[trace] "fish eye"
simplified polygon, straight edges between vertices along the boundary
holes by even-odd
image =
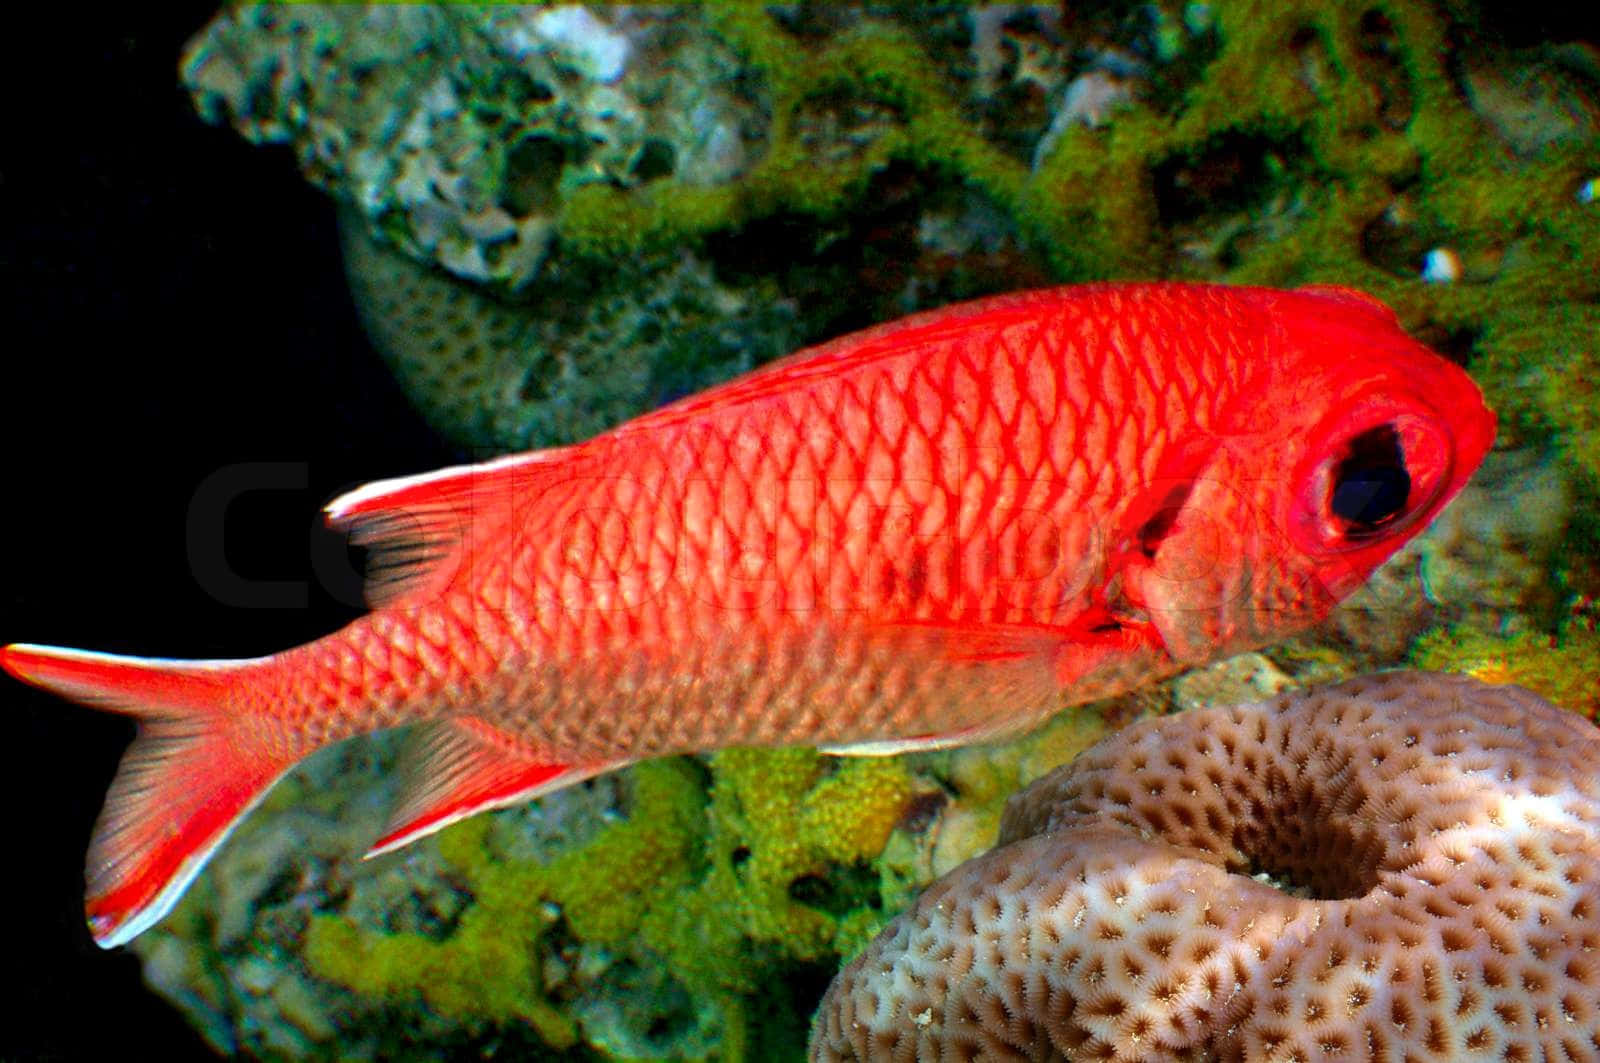
[[[1398,434],[1392,425],[1384,424],[1362,433],[1351,440],[1344,456],[1334,467],[1328,504],[1330,512],[1341,523],[1344,537],[1351,542],[1373,537],[1403,512],[1411,492],[1412,481]]]
[[[1450,481],[1454,444],[1448,422],[1381,396],[1360,405],[1354,413],[1342,409],[1322,431],[1311,433],[1294,481],[1299,484],[1291,520],[1292,537],[1306,550],[1318,553],[1355,551],[1393,540],[1430,515]]]

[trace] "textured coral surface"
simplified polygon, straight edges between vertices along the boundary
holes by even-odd
[[[1591,725],[1521,689],[1430,673],[1393,673],[1234,708],[1201,710],[1128,728],[1012,798],[998,848],[942,879],[838,976],[821,1005],[810,1052],[814,1060],[872,1059],[1587,1060],[1600,1058],[1600,738]]]
[[[420,406],[454,440],[501,449],[568,441],[672,395],[676,375],[692,385],[859,326],[974,295],[1058,281],[1165,275],[1268,284],[1347,283],[1381,296],[1433,342],[1477,359],[1496,404],[1523,430],[1560,433],[1592,475],[1597,469],[1593,334],[1600,279],[1600,205],[1593,192],[1600,131],[1600,53],[1580,42],[1514,40],[1476,4],[1400,1],[1167,3],[596,6],[558,18],[536,5],[243,5],[225,10],[190,46],[183,75],[201,113],[255,141],[292,144],[307,176],[350,206],[352,271],[373,334]],[[430,304],[431,315],[383,297],[392,278]],[[621,383],[598,412],[584,413],[586,399]]]
[[[968,296],[1062,281],[1155,275],[1283,285],[1340,281],[1381,295],[1414,333],[1469,366],[1519,450],[1499,454],[1441,520],[1320,633],[1077,713],[1024,742],[841,767],[797,751],[738,751],[542,802],[376,862],[356,859],[381,825],[388,766],[320,778],[314,817],[269,801],[193,890],[186,916],[146,938],[147,977],[225,1049],[262,1056],[393,1056],[397,1045],[500,1054],[577,1040],[570,1054],[787,1058],[827,976],[931,880],[993,843],[1003,796],[1138,712],[1220,705],[1401,662],[1519,681],[1566,707],[1596,713],[1600,643],[1594,636],[1597,438],[1595,307],[1600,295],[1600,53],[1470,2],[1418,0],[1162,3],[590,6],[551,17],[541,5],[228,5],[188,49],[182,76],[201,114],[257,143],[288,144],[307,178],[340,202],[351,288],[375,345],[437,430],[477,454],[574,440],[812,341]],[[472,993],[474,967],[517,947],[524,951],[492,992]],[[627,796],[670,782],[674,800],[641,810]],[[521,890],[529,909],[490,933]]]

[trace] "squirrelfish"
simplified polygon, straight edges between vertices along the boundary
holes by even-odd
[[[141,727],[111,787],[88,854],[86,909],[92,934],[106,948],[130,940],[165,914],[231,829],[284,773],[318,747],[376,729],[411,725],[405,789],[373,853],[390,850],[471,814],[527,800],[643,758],[736,745],[810,744],[841,754],[880,754],[982,740],[1032,727],[1060,708],[1126,690],[1222,655],[1266,644],[1322,618],[1457,493],[1491,446],[1496,422],[1465,372],[1408,337],[1385,305],[1352,290],[1129,284],[1073,287],[995,297],[908,318],[817,346],[574,445],[367,485],[329,503],[326,517],[372,550],[371,613],[311,644],[249,660],[174,661],[17,644],[0,651],[7,672],[66,697],[136,717]]]

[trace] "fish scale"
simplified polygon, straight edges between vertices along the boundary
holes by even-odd
[[[248,662],[183,662],[15,644],[0,650],[0,665],[25,681],[139,718],[142,728],[111,791],[90,847],[87,912],[97,942],[120,945],[160,918],[238,821],[294,762],[332,740],[412,724],[392,819],[372,851],[385,852],[471,814],[516,803],[641,758],[734,745],[816,745],[840,754],[875,755],[993,738],[1032,726],[1060,707],[1126,690],[1221,655],[1257,646],[1319,620],[1458,492],[1493,440],[1494,420],[1464,372],[1407,338],[1386,307],[1356,292],[1131,283],[1007,295],[905,319],[805,351],[574,446],[365,486],[330,503],[328,518],[372,551],[371,614],[314,643]]]

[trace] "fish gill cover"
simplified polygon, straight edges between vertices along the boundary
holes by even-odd
[[[1600,468],[1600,398],[1594,391],[1600,274],[1600,59],[1584,42],[1502,39],[1501,25],[1471,3],[1231,3],[1180,5],[872,7],[720,5],[650,8],[230,7],[190,45],[182,71],[201,113],[258,141],[291,144],[306,175],[342,203],[347,272],[372,338],[420,409],[458,445],[498,451],[574,440],[814,340],[965,297],[1031,285],[1141,275],[1270,284],[1345,283],[1383,298],[1413,333],[1467,364],[1501,415],[1503,448],[1435,530],[1413,542],[1320,632],[1073,714],[1017,745],[884,761],[827,761],[808,751],[743,752],[646,765],[363,865],[358,854],[381,825],[388,747],[380,741],[325,757],[268,800],[168,922],[137,942],[148,977],[220,1047],[260,1055],[385,1057],[404,1047],[601,1057],[797,1057],[811,1011],[833,971],[938,874],[988,846],[1007,794],[1137,714],[1222,703],[1407,660],[1523,682],[1569,708],[1595,712],[1595,487]]]

